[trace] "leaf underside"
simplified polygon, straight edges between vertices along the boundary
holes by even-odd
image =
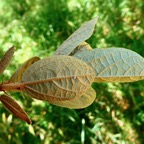
[[[22,76],[25,71],[34,63],[39,60],[41,59],[38,57],[33,57],[29,59],[17,69],[10,79],[9,82],[10,83],[17,83],[22,81]]]
[[[78,45],[72,53],[69,54],[72,56],[76,53],[77,53],[87,50],[91,50],[93,48],[86,42],[82,42],[82,43]]]
[[[84,24],[79,28],[71,35],[60,45],[54,54],[55,55],[68,55],[81,43],[89,38],[92,34],[94,30],[95,25],[97,21],[98,17],[95,17],[95,18],[89,21]]]
[[[22,120],[26,121],[28,124],[31,124],[31,121],[26,113],[20,106],[17,102],[10,97],[5,95],[1,95],[3,96],[0,96],[0,100],[5,107],[9,110],[16,116]]]
[[[0,74],[4,73],[3,72],[9,64],[10,63],[14,53],[15,48],[13,47],[11,47],[3,56],[1,60],[0,61]]]
[[[85,108],[92,104],[94,101],[96,97],[96,93],[95,91],[91,86],[90,88],[87,92],[82,95],[70,100],[58,101],[47,101],[50,103],[58,106],[74,109],[80,109]]]
[[[131,82],[140,80],[144,79],[144,58],[142,57],[138,54],[137,53],[127,49],[121,48],[100,48],[98,49],[88,50],[77,53],[73,56],[85,62],[95,70],[95,82]]]
[[[60,55],[56,56],[51,56],[53,57],[43,59],[36,62],[27,69],[22,78],[22,81],[28,83],[26,82],[31,82],[31,84],[28,84],[25,88],[26,92],[31,96],[34,98],[41,100],[49,101],[50,100],[65,100],[74,98],[81,95],[89,89],[91,85],[94,80],[94,72],[92,68],[82,61],[79,60],[71,56],[65,56]]]

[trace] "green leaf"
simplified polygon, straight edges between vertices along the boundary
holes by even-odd
[[[47,101],[50,103],[58,106],[74,109],[80,109],[85,108],[92,104],[94,101],[96,97],[96,93],[95,91],[91,86],[90,88],[87,92],[80,96],[73,98],[75,99],[60,101]]]
[[[107,48],[103,49],[99,48],[101,49],[96,49],[83,51],[75,54],[74,57],[75,57],[85,62],[95,70],[95,81],[98,82],[131,82],[140,80],[144,79],[144,58],[142,57],[138,54],[137,53],[127,49],[121,48]]]
[[[22,76],[25,71],[34,63],[39,60],[41,59],[38,57],[33,57],[29,59],[23,64],[23,65],[18,68],[12,76],[9,81],[9,83],[14,83],[23,81],[22,80]]]
[[[98,17],[95,17],[95,18],[89,21],[84,24],[78,29],[70,36],[60,45],[54,54],[57,55],[68,55],[81,43],[89,38],[92,34],[94,30],[95,25],[97,21]]]
[[[92,68],[82,61],[75,58],[71,56],[66,56],[58,55],[60,56],[55,56],[48,58],[43,59],[36,62],[27,69],[22,78],[23,82],[27,84],[25,88],[26,92],[31,96],[34,98],[47,101],[52,100],[62,100],[71,99],[81,95],[89,89],[91,85],[94,80],[94,71]]]
[[[4,73],[3,72],[9,64],[10,63],[14,53],[15,48],[13,47],[11,47],[4,55],[0,61],[0,74]]]
[[[5,95],[1,95],[3,96],[0,96],[0,100],[5,107],[9,110],[16,116],[22,120],[26,121],[28,124],[31,124],[31,121],[26,113],[17,102],[10,97]]]

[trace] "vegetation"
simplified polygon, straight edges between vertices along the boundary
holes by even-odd
[[[38,0],[34,1],[26,1],[22,0],[18,2],[14,1],[6,0],[0,3],[0,18],[1,22],[0,27],[0,32],[1,36],[0,41],[1,46],[0,51],[0,58],[4,52],[4,51],[13,45],[17,48],[14,59],[11,64],[1,77],[5,81],[10,77],[17,67],[32,56],[38,56],[42,58],[50,56],[65,39],[84,22],[92,18],[96,15],[99,15],[99,21],[95,33],[88,41],[92,47],[124,47],[135,51],[144,57],[143,45],[144,47],[143,35],[144,29],[143,27],[144,23],[142,14],[143,12],[144,3],[139,0],[132,2],[130,0],[118,1],[99,1],[91,0],[87,2],[84,0],[78,0],[42,1]],[[2,105],[0,105],[1,117],[0,123],[1,133],[1,137],[0,141],[2,144],[7,143],[46,143],[44,144],[51,143],[69,143],[73,144],[86,143],[111,144],[109,143],[120,144],[122,143],[127,144],[139,144],[144,142],[144,138],[142,134],[144,133],[143,125],[144,123],[144,113],[143,109],[144,105],[144,89],[142,86],[144,81],[129,83],[94,83],[93,86],[97,93],[97,99],[91,106],[85,109],[75,110],[57,107],[48,103],[30,99],[29,97],[22,97],[20,93],[14,92],[11,93],[19,102],[30,115],[33,124],[29,126],[12,115],[4,109]]]

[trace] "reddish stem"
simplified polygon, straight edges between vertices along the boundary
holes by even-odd
[[[28,82],[16,83],[11,83],[7,82],[3,83],[0,84],[0,91],[7,91],[11,90],[16,91],[14,90],[19,91],[23,91],[24,90],[26,86],[31,85],[33,85],[46,82],[60,79],[58,78],[52,78],[50,79],[40,80]]]
[[[0,91],[7,91],[11,90],[16,91],[14,90],[19,91],[20,91],[24,90],[25,86],[25,83],[16,83],[18,84],[10,83],[6,83],[8,84],[2,83],[4,84],[0,84]]]

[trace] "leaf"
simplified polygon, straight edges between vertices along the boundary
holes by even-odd
[[[0,100],[5,107],[9,110],[16,116],[22,120],[26,121],[28,124],[31,124],[31,121],[26,113],[20,106],[17,102],[10,97],[5,95],[1,95],[3,96],[0,96]]]
[[[89,38],[92,34],[94,30],[95,25],[97,21],[98,17],[95,17],[95,18],[89,21],[84,24],[78,29],[70,36],[60,45],[54,54],[55,55],[68,55],[81,43]]]
[[[78,45],[70,55],[72,56],[73,55],[76,53],[82,52],[83,51],[92,49],[92,47],[86,42],[82,42],[82,43]]]
[[[49,101],[49,103],[59,106],[73,109],[80,109],[85,108],[92,104],[94,101],[96,97],[96,93],[94,89],[91,87],[90,88],[86,93],[85,93],[79,97],[73,98],[75,99],[60,101]]]
[[[28,69],[24,74],[22,78],[23,82],[27,84],[25,88],[26,92],[31,96],[36,99],[49,101],[50,100],[62,100],[71,99],[81,95],[85,92],[90,88],[91,84],[94,80],[94,72],[92,68],[82,61],[79,60],[71,56],[66,56],[58,55],[60,56],[55,56],[48,58],[47,58],[40,60],[29,67]]]
[[[15,46],[12,47],[5,53],[0,61],[0,74],[4,73],[3,72],[9,64],[10,63],[14,53],[15,48],[13,47]]]
[[[17,69],[10,79],[9,82],[10,83],[11,82],[12,83],[21,82],[22,80],[22,76],[25,71],[34,63],[39,60],[41,59],[38,57],[31,57],[33,58],[28,59],[21,67]]]
[[[84,51],[75,54],[74,57],[75,57],[85,62],[92,67],[95,71],[95,81],[98,82],[131,82],[140,80],[144,79],[144,58],[142,57],[138,54],[137,53],[127,49],[121,48],[107,48],[103,49],[96,49]]]

